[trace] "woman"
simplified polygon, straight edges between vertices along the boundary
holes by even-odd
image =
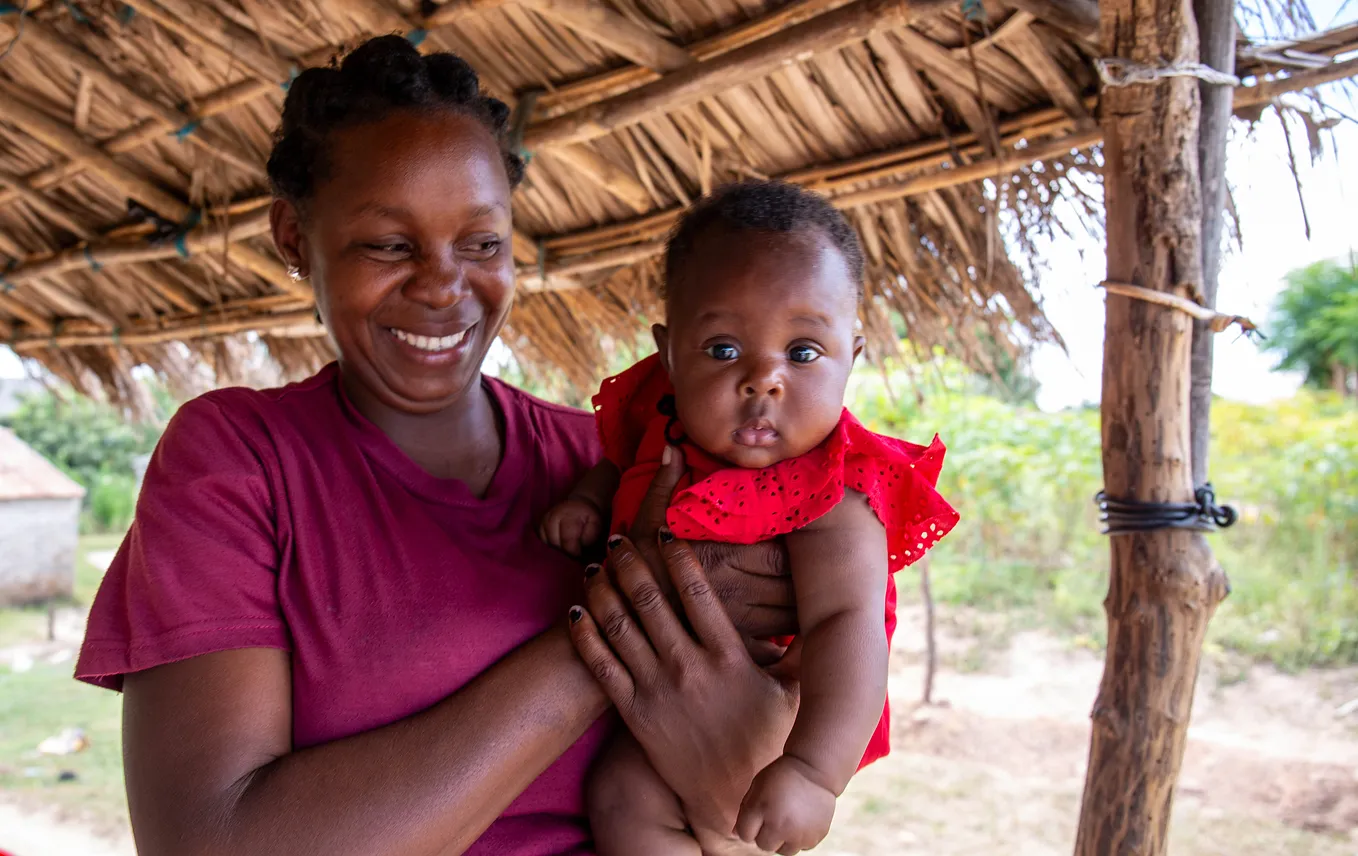
[[[657,523],[677,472],[660,477],[634,539],[614,549],[621,595],[601,574],[589,581],[590,620],[581,620],[582,569],[534,536],[539,518],[598,457],[591,416],[548,405],[480,374],[479,367],[514,297],[510,197],[523,165],[506,146],[506,107],[480,93],[473,70],[450,54],[422,57],[400,37],[368,41],[336,68],[306,71],[291,86],[269,171],[274,186],[273,237],[286,262],[314,285],[318,309],[340,352],[338,364],[299,384],[273,391],[222,390],[187,403],[170,423],[145,478],[137,518],[95,601],[76,677],[123,691],[126,778],[134,834],[141,854],[560,854],[589,852],[582,793],[585,770],[605,734],[603,680],[666,780],[700,812],[779,751],[769,740],[795,708],[795,690],[755,667],[714,596],[728,604],[791,603],[786,581],[739,570],[769,562],[769,550],[714,547],[707,557],[712,587],[690,550],[673,541],[662,547],[699,639],[671,633],[678,625],[647,564],[658,564]],[[738,609],[746,636],[788,631],[788,609]],[[625,675],[611,651],[635,653],[651,643],[665,655],[661,664]],[[650,640],[628,616],[624,595],[654,632]]]

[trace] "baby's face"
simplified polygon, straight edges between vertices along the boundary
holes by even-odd
[[[841,253],[819,230],[796,233],[739,231],[724,232],[714,229],[699,237],[681,271],[682,282],[670,283],[669,324],[656,330],[657,343],[675,389],[678,414],[688,438],[710,453],[742,468],[759,468],[806,453],[821,443],[839,422],[848,376],[863,342],[855,333],[858,288]]]

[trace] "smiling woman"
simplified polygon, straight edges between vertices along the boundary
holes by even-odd
[[[480,367],[514,300],[510,197],[523,165],[506,146],[506,106],[482,94],[473,69],[451,54],[421,55],[402,37],[364,43],[336,67],[306,70],[291,85],[268,171],[276,192],[270,218],[275,244],[290,266],[309,279],[340,360],[309,379],[276,391],[219,390],[185,404],[169,425],[146,473],[136,520],[106,577],[92,610],[76,677],[123,692],[128,805],[141,854],[582,854],[592,850],[584,808],[584,775],[607,731],[605,696],[572,648],[565,621],[570,605],[583,599],[582,567],[535,536],[540,518],[600,456],[591,416],[547,404],[481,374]],[[757,668],[739,642],[704,667],[712,683],[747,689],[717,699],[677,686],[658,722],[666,742],[645,744],[689,782],[756,768],[777,728],[750,714],[763,699],[786,711],[787,690]],[[790,585],[777,574],[740,568],[777,568],[778,548],[705,546],[708,572],[751,636],[792,630]],[[651,546],[677,474],[661,475],[632,534]],[[714,601],[691,606],[690,614],[729,628],[730,621]],[[689,549],[667,551],[701,576]],[[697,710],[712,727],[693,728]]]

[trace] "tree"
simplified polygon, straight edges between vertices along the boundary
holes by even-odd
[[[1347,264],[1334,261],[1322,261],[1291,272],[1285,278],[1287,286],[1279,296],[1271,319],[1267,347],[1283,354],[1280,368],[1304,371],[1308,385],[1320,388],[1330,388],[1350,397],[1358,397],[1358,263],[1351,257]]]

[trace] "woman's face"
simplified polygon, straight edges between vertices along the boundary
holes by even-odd
[[[315,188],[303,219],[289,202],[276,200],[273,215],[274,237],[284,257],[311,279],[322,320],[337,344],[346,381],[385,406],[406,413],[432,413],[449,406],[479,380],[479,367],[511,308],[515,281],[511,249],[511,189],[495,139],[477,120],[450,110],[427,112],[397,111],[378,121],[338,131],[331,138],[330,172]]]

